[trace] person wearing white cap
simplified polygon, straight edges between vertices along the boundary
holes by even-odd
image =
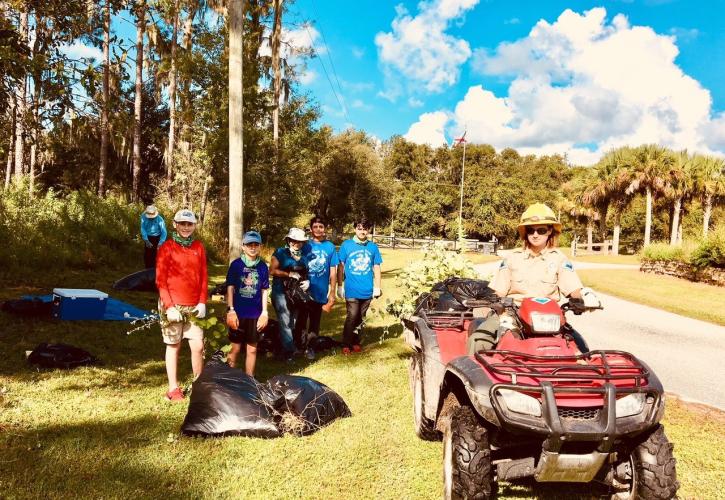
[[[207,273],[206,251],[202,243],[192,237],[198,222],[193,211],[186,209],[176,212],[173,225],[176,230],[172,234],[172,238],[166,241],[159,249],[156,270],[156,284],[159,291],[159,311],[166,324],[162,328],[162,337],[166,346],[166,365],[169,387],[166,398],[171,401],[181,401],[185,397],[178,384],[177,371],[178,357],[182,339],[187,339],[191,351],[192,369],[195,379],[200,375],[203,367],[203,330],[188,318],[189,313],[199,318],[205,318],[208,280]]]
[[[145,268],[152,268],[156,266],[156,257],[158,247],[164,243],[167,238],[167,231],[164,218],[159,213],[157,207],[149,204],[141,215],[140,220],[140,233],[145,245],[144,252],[144,260]]]
[[[289,362],[298,352],[293,336],[297,311],[288,302],[285,294],[284,281],[290,279],[300,281],[300,288],[305,291],[309,288],[309,281],[306,277],[308,270],[309,253],[303,253],[302,249],[308,240],[304,230],[297,228],[291,228],[285,237],[286,245],[276,249],[271,258],[270,275],[274,277],[272,288],[272,301],[279,324],[280,334],[285,357]]]

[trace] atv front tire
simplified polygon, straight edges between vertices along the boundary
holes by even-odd
[[[673,446],[668,440],[661,424],[646,439],[630,452],[629,456],[616,466],[615,476],[618,482],[628,484],[629,488],[626,492],[620,492],[611,496],[612,500],[666,500],[675,498],[679,483],[676,478],[676,460],[672,454]]]
[[[413,415],[415,432],[421,439],[429,441],[437,441],[441,439],[441,433],[435,429],[434,422],[425,416],[424,409],[424,405],[425,401],[424,396],[423,373],[423,355],[420,353],[415,353],[410,359],[410,363],[409,367],[411,387],[413,394]]]
[[[491,459],[491,452],[488,441],[487,430],[480,424],[473,411],[469,406],[462,406],[454,409],[444,427],[444,455],[443,460],[444,482],[444,499],[448,500],[459,499],[468,499],[485,500],[493,498],[496,490]]]

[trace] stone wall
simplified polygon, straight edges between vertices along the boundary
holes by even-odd
[[[691,281],[701,282],[713,285],[725,287],[725,269],[721,269],[709,267],[699,270],[686,263],[678,261],[665,261],[643,260],[640,266],[640,271],[667,275],[687,279]]]

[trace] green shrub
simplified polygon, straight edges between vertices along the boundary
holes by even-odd
[[[667,243],[657,242],[658,243],[653,243],[645,247],[642,252],[642,258],[646,260],[657,261],[663,261],[667,262],[674,261],[686,262],[688,254],[685,247],[681,246],[672,246]]]
[[[422,249],[423,257],[411,263],[402,270],[396,279],[397,284],[402,290],[402,296],[394,302],[388,304],[387,308],[388,312],[398,317],[404,317],[411,314],[414,310],[416,301],[421,294],[429,291],[434,284],[453,276],[469,278],[475,278],[479,277],[470,261],[464,256],[455,252],[444,250],[441,246],[432,245]]]
[[[688,262],[695,267],[700,269],[706,267],[710,267],[725,268],[725,226],[714,232],[706,239],[701,242],[693,251]]]

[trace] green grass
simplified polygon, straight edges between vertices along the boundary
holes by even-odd
[[[635,269],[586,269],[577,272],[585,284],[598,291],[614,295],[623,299],[661,309],[693,318],[725,326],[725,309],[722,308],[724,295],[723,288],[664,275],[641,272]]]
[[[291,367],[263,358],[259,360],[258,377],[263,380],[277,373],[292,372],[318,379],[342,395],[354,416],[337,421],[309,437],[266,440],[249,438],[193,439],[178,435],[187,405],[171,405],[162,400],[166,382],[160,333],[156,330],[125,334],[128,325],[109,322],[65,322],[21,320],[0,312],[0,425],[0,498],[334,498],[338,499],[389,498],[435,499],[441,497],[441,444],[421,441],[413,433],[410,394],[407,379],[407,350],[398,336],[400,328],[392,318],[381,315],[382,302],[371,313],[364,354],[352,357],[330,354],[312,362],[299,361]],[[667,434],[675,444],[682,498],[716,498],[725,479],[725,421],[720,413],[695,410],[677,401],[669,401],[665,422]],[[103,360],[103,366],[66,371],[34,371],[25,364],[22,354],[42,341],[67,342],[87,349]],[[55,286],[97,288],[109,291],[111,282],[131,269],[92,274],[70,273],[63,276],[29,275],[26,286],[0,282],[0,300],[26,293],[44,292]],[[588,486],[525,483],[500,485],[501,498],[593,498]],[[394,278],[399,267],[417,257],[415,252],[384,251],[384,298],[395,298]],[[340,335],[344,311],[338,303],[331,314],[323,317],[324,334]],[[143,293],[112,294],[146,309],[153,307],[155,296]],[[180,362],[181,376],[189,381],[190,365],[187,348]],[[223,280],[224,266],[211,267],[215,282]]]

